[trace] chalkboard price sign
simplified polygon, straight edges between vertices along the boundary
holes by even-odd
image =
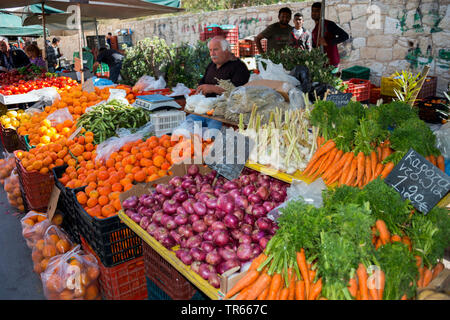
[[[340,108],[346,106],[350,101],[352,97],[352,93],[340,93],[336,94],[328,94],[326,100],[334,102],[337,107]]]
[[[447,194],[450,189],[450,177],[443,172],[411,148],[385,179],[385,182],[399,192],[403,199],[409,199],[414,207],[425,215]]]

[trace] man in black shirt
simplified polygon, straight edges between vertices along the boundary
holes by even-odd
[[[29,65],[30,61],[28,57],[23,50],[20,49],[13,46],[9,46],[9,45],[5,39],[0,41],[0,71],[5,72],[25,66]]]
[[[102,62],[108,65],[110,74],[109,78],[112,82],[116,83],[120,74],[122,63],[124,56],[115,50],[102,47],[99,52],[97,59],[93,66],[93,73],[95,73],[98,67]]]
[[[222,80],[229,80],[236,86],[241,86],[247,83],[250,77],[250,73],[245,63],[243,63],[240,59],[235,57],[231,51],[231,48],[228,42],[222,37],[215,37],[210,40],[208,46],[212,62],[208,65],[204,76],[200,81],[197,89],[197,93],[201,93],[208,97],[214,97],[223,93],[225,90],[217,85],[218,83],[217,79]]]

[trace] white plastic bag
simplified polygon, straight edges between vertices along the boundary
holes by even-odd
[[[259,112],[267,107],[276,108],[285,101],[284,97],[279,93],[273,89],[263,86],[242,86],[240,87],[236,87],[230,94],[228,101],[228,110],[233,113],[247,113],[251,112],[254,105],[257,105]]]
[[[185,108],[186,110],[200,114],[204,114],[210,110],[213,106],[217,98],[208,98],[203,95],[199,94],[197,95],[193,95],[186,98],[186,103]]]
[[[259,59],[258,62],[258,69],[260,73],[260,78],[267,80],[275,80],[282,81],[290,83],[294,87],[300,85],[300,81],[294,77],[289,75],[288,71],[283,68],[282,64],[274,64],[271,60],[267,59]],[[264,68],[262,62],[266,63],[266,68]]]
[[[290,109],[292,110],[301,109],[299,108],[304,109],[305,107],[305,103],[303,93],[300,89],[296,88],[292,88],[288,93],[289,97]]]
[[[120,101],[120,102],[128,105],[129,103],[127,99],[126,100],[127,93],[125,90],[121,89],[115,89],[111,88],[109,89],[110,95],[106,102],[109,102],[113,100],[117,100]]]
[[[184,85],[185,84],[179,83],[172,89],[173,92],[168,96],[184,96],[187,98],[191,90]]]
[[[116,132],[118,136],[111,137],[101,143],[97,147],[96,154],[96,160],[103,161],[108,160],[111,154],[121,149],[123,145],[127,143],[136,141],[142,139],[152,133],[154,133],[154,126],[150,121],[148,123],[140,128],[137,132],[133,133],[128,129],[123,128],[119,128]]]
[[[47,120],[49,120],[51,122],[52,126],[55,126],[59,124],[65,122],[63,121],[69,120],[73,121],[73,117],[71,113],[69,111],[67,107],[65,107],[65,108],[57,110],[52,113],[48,116],[47,115]]]
[[[159,80],[157,80],[152,76],[144,75],[139,79],[133,87],[133,91],[137,90],[138,91],[145,91],[159,89],[164,89],[166,86],[166,82],[162,76],[157,79]]]
[[[436,137],[436,146],[441,152],[445,159],[450,159],[450,122],[445,123],[447,124],[442,125],[440,129],[434,132]]]

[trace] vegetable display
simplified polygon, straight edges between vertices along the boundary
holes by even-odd
[[[5,96],[28,93],[29,91],[50,87],[55,87],[58,91],[70,89],[72,87],[78,85],[78,82],[68,77],[57,77],[52,75],[42,74],[41,76],[35,79],[29,80],[24,80],[22,76],[14,75],[12,77],[4,76],[0,80],[0,94]]]
[[[417,111],[406,104],[401,102],[393,102],[368,109],[358,102],[351,102],[347,105],[339,109],[333,102],[325,101],[317,101],[311,113],[310,122],[319,128],[319,135],[317,139],[318,149],[309,162],[303,173],[312,178],[322,177],[327,185],[333,184],[363,187],[371,181],[379,177],[386,178],[395,166],[411,147],[443,171],[445,172],[444,159],[439,150],[435,147],[436,137],[428,126],[417,116]]]
[[[94,133],[94,140],[96,144],[98,144],[115,135],[118,128],[138,128],[146,124],[149,120],[149,116],[148,112],[141,108],[136,108],[128,104],[125,104],[117,100],[111,100],[111,101],[95,106],[79,118],[77,122],[77,127],[82,127]]]
[[[180,249],[175,252],[177,256],[185,265],[190,265],[192,270],[200,275],[214,287],[220,287],[217,275],[237,266],[241,266],[259,255],[275,232],[277,228],[273,221],[266,217],[267,213],[284,201],[286,194],[286,184],[255,172],[247,171],[238,179],[227,181],[222,177],[216,177],[215,170],[201,176],[197,165],[191,165],[186,175],[173,177],[168,184],[158,184],[152,193],[138,197],[133,196],[125,200],[122,204],[125,214],[138,224],[168,249],[180,244]]]
[[[442,258],[450,236],[450,219],[445,209],[436,207],[426,216],[414,212],[409,200],[404,201],[398,193],[380,179],[368,183],[362,190],[356,187],[344,186],[324,191],[324,207],[317,208],[300,200],[291,201],[279,211],[283,213],[278,219],[278,229],[259,258],[253,261],[255,268],[250,268],[241,280],[227,293],[226,298],[250,300],[254,299],[281,300],[311,300],[322,299],[345,300],[397,300],[415,298],[416,288],[423,288],[443,270]]]

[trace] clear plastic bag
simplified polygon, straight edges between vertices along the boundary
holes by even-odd
[[[190,93],[191,90],[181,83],[177,83],[177,85],[176,86],[172,88],[172,92],[169,96],[171,97],[176,96],[184,96],[186,99]]]
[[[14,155],[10,153],[4,152],[3,156],[0,160],[0,183],[3,185],[5,183],[5,179],[7,179],[11,174],[14,168],[16,167]]]
[[[186,102],[185,109],[188,111],[194,112],[200,114],[204,114],[210,110],[211,110],[213,106],[217,99],[218,98],[208,98],[201,94],[196,94],[198,95],[193,95],[186,98]]]
[[[49,120],[51,122],[52,126],[55,126],[67,120],[73,121],[73,117],[71,113],[69,111],[67,107],[61,109],[59,109],[55,111],[48,116],[47,115],[47,120]]]
[[[45,232],[42,238],[37,240],[32,250],[32,260],[34,265],[33,268],[34,271],[39,274],[45,271],[49,262],[51,258],[58,255],[63,254],[69,251],[73,248],[73,244],[70,240],[68,235],[59,227],[55,225],[50,225]]]
[[[24,211],[25,210],[23,202],[22,194],[20,188],[20,183],[18,175],[15,169],[13,169],[9,177],[5,179],[5,183],[4,188],[7,194],[7,198],[10,205],[20,211]]]
[[[81,245],[78,245],[65,254],[55,256],[50,259],[45,271],[41,273],[41,280],[45,297],[49,300],[97,300],[101,299],[98,278],[100,273],[100,269],[96,258],[91,254],[81,249]]]
[[[285,102],[284,97],[279,93],[273,89],[263,86],[242,86],[234,89],[230,94],[228,101],[228,111],[232,113],[250,113],[254,105],[258,106],[258,110],[266,109],[264,108],[268,107],[275,108]]]
[[[140,128],[134,134],[128,129],[123,128],[119,128],[116,132],[118,136],[111,137],[101,143],[97,146],[96,155],[96,160],[100,161],[104,161],[108,160],[111,154],[119,150],[127,143],[136,141],[144,138],[154,133],[154,125],[150,122]]]
[[[32,106],[32,107],[29,108],[25,110],[25,113],[30,114],[28,115],[33,116],[42,112],[44,111],[40,110],[42,109],[36,108]]]
[[[125,90],[121,89],[116,89],[110,88],[109,90],[110,94],[109,97],[106,102],[107,103],[111,101],[115,100],[128,105],[129,103],[127,99],[126,100],[127,93]]]
[[[300,89],[296,88],[292,88],[288,93],[289,97],[290,110],[303,109],[305,108],[305,102],[303,93]]]
[[[290,83],[294,87],[295,87],[301,84],[299,80],[292,76],[283,68],[282,64],[274,64],[271,60],[267,59],[258,59],[258,66],[259,74],[262,79],[269,80],[273,80],[282,81]],[[266,68],[264,68],[262,62],[266,63]]]
[[[33,95],[37,96],[38,97],[38,101],[34,104],[33,103],[32,108],[42,108],[46,106],[50,106],[57,101],[61,99],[61,98],[55,87],[45,87],[47,88],[38,89],[33,91]]]
[[[447,123],[443,125],[442,125],[440,129],[434,132],[434,133],[436,137],[436,146],[441,152],[445,159],[450,159],[450,122]]]
[[[145,91],[159,89],[164,89],[166,86],[166,82],[162,76],[157,79],[157,80],[153,77],[152,76],[144,75],[139,79],[133,87],[133,91]]]
[[[281,215],[280,209],[286,206],[289,201],[294,201],[301,200],[308,204],[314,205],[315,207],[319,208],[323,206],[323,201],[322,192],[327,188],[321,177],[310,184],[307,184],[306,182],[295,179],[293,179],[292,183],[286,191],[287,195],[285,202],[280,205],[272,210],[266,216],[274,221]]]
[[[22,234],[26,242],[27,246],[31,249],[33,249],[35,244],[37,240],[42,239],[47,229],[51,224],[46,214],[34,211],[30,211],[20,220],[22,229]]]

